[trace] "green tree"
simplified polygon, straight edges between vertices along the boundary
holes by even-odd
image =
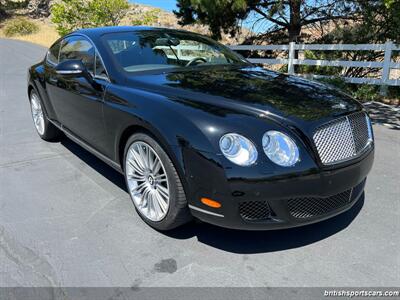
[[[360,5],[361,9],[358,18],[358,22],[347,23],[337,27],[320,38],[310,42],[332,44],[361,44],[374,43],[378,44],[384,43],[389,40],[399,44],[400,42],[400,0],[392,1],[389,6],[386,1],[363,1]],[[342,51],[330,51],[331,59],[344,60],[367,61],[382,61],[384,56],[383,51],[354,51],[350,52]],[[378,74],[382,69],[364,68],[358,68],[352,67],[350,68],[336,68],[338,75],[343,75],[351,77],[362,77],[373,74]],[[315,59],[324,59],[325,52],[314,51]],[[395,58],[399,56],[399,52],[392,52],[392,57]],[[315,67],[310,66],[309,72],[314,73]],[[328,70],[325,66],[324,71]]]
[[[390,40],[396,43],[400,43],[400,1],[388,0],[384,1],[364,1],[360,2],[360,11],[357,17],[357,22],[347,23],[342,26],[338,26],[333,30],[324,35],[321,39],[315,42],[332,43],[383,43]]]
[[[220,0],[216,1],[212,0],[178,0],[178,10],[174,12],[179,19],[181,25],[192,24],[198,22],[209,26],[212,33],[213,37],[219,39],[222,32],[229,33],[233,35],[240,29],[241,21],[251,18],[257,24],[263,23],[266,31],[261,35],[257,37],[260,39],[278,37],[281,42],[285,41],[296,41],[300,36],[302,27],[317,23],[321,23],[341,19],[352,19],[358,10],[357,1],[333,0],[315,0],[311,1],[301,0]]]
[[[52,14],[52,21],[56,24],[58,32],[63,35],[80,28],[86,28],[104,26],[113,26],[118,25],[123,17],[124,17],[129,6],[127,0],[61,0],[61,1],[53,5],[51,10]]]
[[[392,6],[393,5],[394,5],[400,1],[397,0],[383,0],[384,3],[387,8],[391,8]]]

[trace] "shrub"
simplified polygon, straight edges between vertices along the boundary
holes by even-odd
[[[24,18],[19,18],[8,21],[4,27],[4,32],[5,36],[10,37],[20,35],[27,35],[35,33],[39,31],[39,27],[34,23]]]
[[[378,101],[382,98],[381,97],[379,93],[379,88],[381,87],[374,85],[368,85],[364,84],[362,85],[358,85],[352,94],[353,97],[362,102],[374,101]]]
[[[346,93],[350,95],[356,99],[361,102],[376,101],[380,101],[382,97],[379,93],[380,86],[376,85],[356,84],[346,83],[342,78],[338,77],[334,77],[330,78],[321,78],[317,80],[335,87]]]
[[[61,0],[52,6],[51,13],[52,11],[52,22],[57,25],[57,30],[60,35],[64,35],[72,31],[83,28],[106,26],[114,26],[119,24],[120,20],[124,17],[129,6],[127,0]]]

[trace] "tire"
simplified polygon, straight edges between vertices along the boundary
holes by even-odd
[[[180,179],[176,170],[171,160],[161,146],[151,137],[144,133],[138,133],[131,136],[127,142],[124,151],[124,170],[126,185],[132,201],[140,217],[149,225],[157,230],[164,231],[170,230],[189,222],[192,218],[188,206],[185,193]],[[147,161],[140,160],[142,156],[146,157]],[[161,162],[160,166],[155,162],[157,159]],[[168,191],[168,197],[166,197],[165,189]],[[168,199],[167,208],[165,208],[165,203]],[[155,172],[159,166],[159,172]],[[141,156],[140,153],[145,154]]]
[[[40,97],[36,91],[32,90],[29,97],[31,109],[31,113],[32,117],[36,130],[38,134],[43,140],[48,141],[53,141],[57,139],[61,134],[60,130],[56,127],[50,122],[49,122],[45,111],[43,108],[43,103]]]

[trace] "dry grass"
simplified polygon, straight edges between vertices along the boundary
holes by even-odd
[[[28,35],[11,37],[11,39],[15,39],[35,43],[47,47],[51,46],[53,42],[59,38],[57,31],[56,33],[55,27],[50,24],[46,21],[40,20],[30,20],[39,26],[39,31],[36,33]],[[0,38],[7,38],[4,34],[3,29],[4,25],[12,19],[9,19],[0,25]]]

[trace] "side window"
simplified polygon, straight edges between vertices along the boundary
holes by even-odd
[[[95,76],[100,77],[107,78],[107,73],[100,57],[96,51],[95,58]]]
[[[90,72],[93,74],[95,73],[95,49],[89,41],[83,37],[78,36],[74,36],[66,39],[64,43],[62,44],[61,48],[59,61],[62,62],[68,60],[81,60],[88,70]]]
[[[52,46],[49,50],[47,54],[47,61],[52,64],[56,65],[58,64],[59,54],[61,43],[61,41]]]

